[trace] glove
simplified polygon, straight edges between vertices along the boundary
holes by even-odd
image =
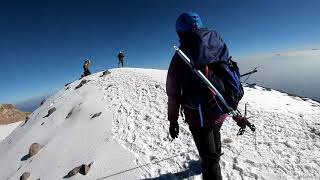
[[[170,125],[169,130],[171,138],[175,139],[176,138],[178,137],[179,131],[179,126],[177,121],[171,122],[170,120]]]
[[[244,116],[243,118],[240,114],[236,114],[238,115],[233,116],[233,118],[237,123],[237,124],[239,127],[244,129],[246,126],[247,120]]]

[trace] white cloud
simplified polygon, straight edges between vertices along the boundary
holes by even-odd
[[[280,52],[275,54],[274,56],[279,56],[294,57],[312,58],[318,57],[319,59],[320,57],[320,49],[314,48],[312,49],[304,49],[292,50],[280,51]]]
[[[302,59],[300,60],[309,59],[319,59],[320,61],[320,48],[302,48],[298,49],[289,49],[276,51],[268,52],[257,54],[253,54],[245,56],[240,56],[239,59],[242,60],[256,61],[259,60],[282,60],[287,59],[285,60],[296,59]]]

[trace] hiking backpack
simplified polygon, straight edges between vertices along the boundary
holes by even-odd
[[[200,70],[222,95],[229,106],[235,110],[236,110],[239,102],[243,96],[244,92],[240,80],[240,76],[239,69],[236,62],[232,61],[227,48],[220,36],[213,30],[207,29],[201,29],[190,32],[178,32],[181,44],[180,48],[191,60],[192,67],[195,69]],[[190,79],[183,89],[182,96],[182,104],[183,108],[199,110],[199,107],[203,107],[202,109],[206,111],[210,110],[211,111],[218,115],[226,113],[229,113],[229,111],[217,96],[213,90],[212,92],[203,81],[196,75],[194,71],[191,71]]]

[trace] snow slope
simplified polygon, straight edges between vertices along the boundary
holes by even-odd
[[[5,125],[0,125],[0,142],[8,136],[21,122],[19,122],[21,121]]]
[[[100,72],[84,78],[90,81],[78,89],[74,88],[79,84],[80,80],[75,81],[48,99],[42,106],[32,113],[28,122],[20,124],[0,145],[0,179],[17,179],[25,172],[31,172],[30,179],[61,179],[71,170],[78,165],[93,163],[89,172],[86,176],[78,174],[70,179],[173,179],[177,178],[182,179],[200,179],[201,174],[199,157],[187,125],[180,119],[180,134],[178,139],[172,141],[167,133],[169,124],[166,118],[166,107],[167,97],[165,91],[165,80],[167,72],[162,70],[125,68],[121,69],[112,69],[110,75],[100,77]],[[244,110],[244,104],[248,103],[248,114],[257,127],[257,133],[247,132],[242,136],[236,136],[238,128],[231,119],[227,119],[221,130],[224,154],[220,162],[224,179],[319,179],[320,169],[320,124],[318,120],[320,116],[320,104],[312,100],[289,96],[284,93],[256,86],[252,88],[245,86],[245,95],[240,104],[240,110]],[[44,146],[39,153],[28,159],[24,159],[30,145],[35,142],[39,143]],[[48,117],[44,117],[53,106],[57,109]],[[94,114],[102,112],[100,116],[93,118]]]

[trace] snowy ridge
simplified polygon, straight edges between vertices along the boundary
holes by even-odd
[[[178,177],[182,179],[200,179],[200,164],[198,154],[187,125],[179,118],[180,130],[179,138],[172,141],[168,135],[167,106],[167,97],[165,91],[165,80],[167,71],[159,70],[124,68],[110,70],[111,74],[100,78],[101,72],[85,77],[89,81],[79,88],[75,89],[81,80],[75,81],[47,100],[40,108],[33,112],[28,122],[20,124],[0,145],[0,179],[17,179],[25,172],[31,172],[30,179],[62,179],[71,169],[84,163],[94,162],[89,172],[86,176],[78,174],[70,179],[174,179]],[[257,127],[257,133],[247,132],[242,136],[236,136],[238,128],[230,118],[225,121],[221,131],[223,155],[220,162],[224,179],[318,179],[320,172],[320,124],[318,120],[320,116],[320,104],[312,100],[289,96],[284,93],[256,86],[253,88],[245,87],[245,95],[240,104],[240,110],[243,111],[245,102],[248,104],[248,116],[252,116],[251,120]],[[28,148],[34,141],[44,146],[38,154],[26,160],[22,159],[28,152]],[[53,106],[57,110],[48,117],[43,118]],[[99,113],[102,115],[92,118],[94,114]],[[71,113],[70,117],[66,118]]]
[[[111,102],[109,108],[113,110],[115,120],[113,127],[114,139],[126,148],[140,157],[136,162],[140,165],[161,160],[172,156],[181,154],[183,155],[148,167],[144,167],[147,173],[143,178],[152,177],[156,177],[160,174],[164,174],[186,169],[188,160],[198,160],[197,152],[186,123],[181,123],[179,140],[171,142],[168,132],[169,123],[167,119],[166,107],[167,99],[164,80],[166,77],[166,70],[161,74],[162,81],[157,81],[144,74],[149,72],[138,69],[127,70],[129,69],[119,69],[121,70],[111,71],[112,75],[101,80],[102,86],[107,89],[105,98]]]

